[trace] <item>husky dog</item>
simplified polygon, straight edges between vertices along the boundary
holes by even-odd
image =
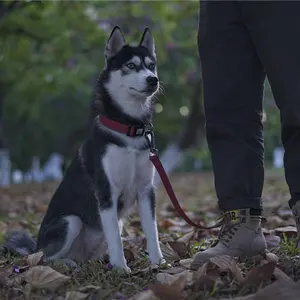
[[[90,134],[69,166],[61,183],[54,194],[40,228],[36,246],[32,240],[27,239],[27,253],[43,250],[48,260],[69,260],[82,261],[90,259],[100,259],[107,251],[111,262],[115,268],[130,272],[125,260],[121,238],[122,226],[122,220],[133,206],[136,200],[143,230],[147,240],[147,247],[151,263],[156,264],[164,262],[159,244],[155,212],[155,196],[153,184],[154,169],[149,158],[150,144],[145,131],[141,130],[143,134],[133,136],[118,132],[104,125],[98,115],[94,119]],[[113,122],[134,128],[143,129],[151,122],[153,110],[154,96],[159,89],[159,81],[156,70],[156,57],[154,40],[150,30],[146,27],[139,45],[134,47],[127,45],[121,29],[115,26],[107,42],[105,53],[106,64],[97,81],[95,92],[96,103],[100,104],[101,115]],[[24,255],[26,247],[26,238],[22,235],[11,237],[7,243],[8,247],[22,249]]]

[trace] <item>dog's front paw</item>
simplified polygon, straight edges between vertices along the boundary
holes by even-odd
[[[108,265],[111,270],[112,268],[112,270],[117,272],[120,273],[130,274],[131,273],[131,269],[127,266],[126,262],[122,263],[109,263],[109,265]]]
[[[127,266],[119,266],[113,265],[112,270],[118,272],[118,273],[129,274],[131,273],[131,269],[126,265]]]
[[[59,264],[63,265],[67,267],[76,269],[78,266],[76,262],[70,259],[59,259],[52,261],[48,261],[55,264]]]
[[[158,265],[166,263],[166,262],[161,253],[162,252],[159,252],[154,255],[151,255],[150,253],[149,257],[151,264],[155,264]]]

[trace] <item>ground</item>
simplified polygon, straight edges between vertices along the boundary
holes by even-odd
[[[122,275],[111,270],[108,261],[89,261],[73,269],[60,264],[48,265],[43,261],[42,253],[33,254],[28,257],[20,257],[9,255],[0,250],[0,299],[111,299],[165,299],[169,300],[190,299],[256,299],[298,299],[299,287],[295,282],[300,278],[300,261],[294,246],[296,233],[295,227],[286,227],[294,224],[287,202],[289,195],[282,171],[268,171],[264,190],[265,216],[267,220],[263,227],[268,243],[270,252],[245,261],[239,261],[225,257],[219,257],[207,263],[198,271],[194,272],[189,269],[190,259],[194,253],[209,246],[217,234],[217,230],[195,231],[176,215],[164,189],[160,188],[157,194],[158,202],[157,209],[160,238],[163,253],[169,264],[161,266],[149,266],[145,249],[145,242],[138,217],[134,214],[128,219],[124,237],[125,256],[132,271],[132,275]],[[57,183],[46,183],[14,186],[6,190],[0,190],[0,244],[2,244],[7,233],[12,230],[24,229],[36,237],[40,223]],[[171,179],[178,198],[191,218],[209,224],[216,221],[218,214],[216,207],[216,197],[213,187],[213,178],[211,173],[174,174]]]

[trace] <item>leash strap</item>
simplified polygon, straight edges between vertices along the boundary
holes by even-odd
[[[205,229],[211,229],[219,227],[221,225],[221,221],[216,224],[212,226],[208,227],[203,226],[194,222],[189,218],[181,207],[175,194],[167,174],[166,173],[164,168],[158,156],[156,148],[150,151],[150,159],[158,173],[160,177],[168,195],[173,205],[177,211],[180,216],[190,225],[196,228]]]

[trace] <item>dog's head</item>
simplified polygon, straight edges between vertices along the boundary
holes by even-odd
[[[107,77],[103,84],[111,98],[125,113],[133,117],[140,117],[150,104],[153,96],[159,89],[159,80],[157,75],[155,45],[153,37],[150,29],[146,28],[143,34],[140,42],[138,46],[130,46],[126,44],[124,36],[120,28],[116,25],[112,31],[106,45],[105,51],[106,65],[105,70]]]

